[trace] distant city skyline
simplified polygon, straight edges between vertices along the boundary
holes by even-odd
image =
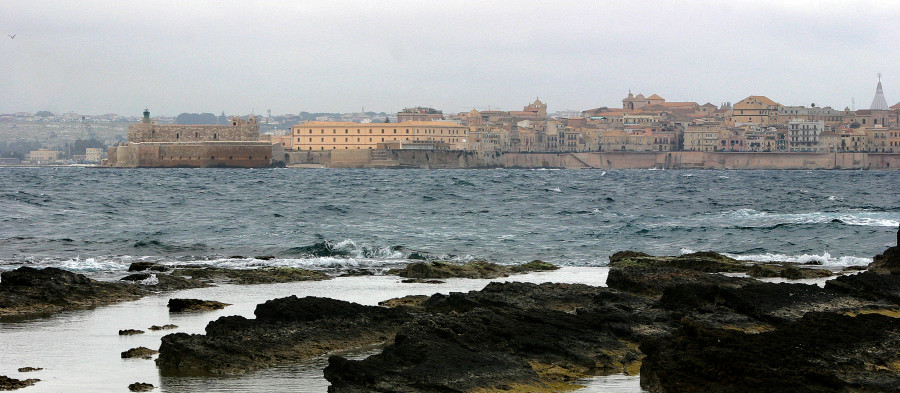
[[[784,105],[794,105],[869,108],[880,72],[888,106],[900,102],[900,53],[891,49],[900,33],[900,4],[885,2],[798,1],[666,2],[637,1],[625,4],[589,1],[535,2],[455,2],[443,4],[398,2],[302,2],[265,1],[245,3],[151,1],[137,4],[108,1],[85,1],[65,5],[55,2],[11,0],[0,17],[6,36],[0,45],[0,113],[40,111],[132,115],[148,108],[157,115],[173,116],[185,112],[280,114],[306,112],[396,112],[405,107],[428,106],[450,113],[489,109],[514,110],[540,97],[550,112],[619,106],[628,91],[665,97],[668,101],[734,102],[751,95],[764,95]]]

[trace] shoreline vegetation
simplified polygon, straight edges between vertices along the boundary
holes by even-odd
[[[652,392],[701,391],[795,391],[799,392],[898,391],[900,384],[900,245],[876,255],[866,271],[849,270],[834,272],[811,265],[739,261],[714,252],[700,252],[675,256],[654,256],[629,250],[611,255],[606,287],[580,284],[493,282],[481,290],[390,299],[374,307],[326,298],[288,296],[257,305],[254,319],[229,315],[208,323],[205,334],[174,333],[163,336],[156,363],[162,375],[219,375],[243,373],[275,365],[295,363],[349,349],[381,347],[382,352],[357,361],[333,354],[323,372],[332,393],[383,392],[563,392],[579,389],[578,381],[588,377],[621,373],[640,377],[642,388]],[[22,319],[134,300],[150,294],[226,283],[253,284],[332,279],[321,272],[295,268],[230,269],[136,264],[121,282],[102,282],[59,269],[22,267],[2,273],[0,284],[0,318]],[[449,278],[493,278],[558,268],[538,260],[520,265],[501,265],[480,261],[461,264],[429,259],[386,272],[400,279],[436,283]],[[36,382],[0,377],[3,387],[15,389]],[[801,284],[794,279],[826,279],[824,286]],[[152,357],[156,350],[144,347],[136,357]],[[764,282],[753,277],[780,277],[787,282]],[[194,305],[196,299],[172,299]]]

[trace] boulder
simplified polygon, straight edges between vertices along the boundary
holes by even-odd
[[[118,302],[137,299],[147,293],[143,287],[121,283],[114,283],[95,281],[83,275],[55,268],[36,269],[28,266],[0,273],[0,317],[11,316],[41,315],[66,310],[85,309]]]
[[[17,369],[18,372],[33,372],[43,370],[43,368],[39,367],[22,367]]]
[[[133,392],[147,392],[151,391],[155,388],[153,384],[148,383],[136,382],[129,385],[128,389]]]
[[[0,375],[0,390],[15,390],[26,387],[31,386],[40,381],[40,379],[31,379],[21,380],[13,378],[6,376]]]
[[[287,267],[265,267],[254,269],[229,269],[208,267],[200,268],[184,268],[177,269],[172,272],[172,276],[179,277],[183,277],[188,276],[195,280],[227,282],[237,284],[253,284],[278,283],[304,281],[313,281],[330,279],[331,277],[322,272],[299,268]]]
[[[221,309],[229,305],[229,304],[216,301],[195,299],[187,299],[173,298],[169,300],[167,305],[170,312],[201,311],[208,311]]]
[[[458,278],[489,279],[508,276],[510,274],[559,269],[559,267],[539,260],[534,261],[519,265],[501,265],[484,261],[474,261],[462,264],[443,261],[420,262],[412,263],[401,269],[391,269],[387,273],[410,279],[435,279]]]
[[[122,335],[135,335],[142,334],[146,333],[142,330],[132,329],[126,329],[122,330],[119,330],[118,334],[121,336]]]
[[[158,325],[154,325],[149,328],[149,330],[154,331],[165,330],[178,328],[178,326],[173,324],[167,324],[160,326]]]
[[[142,346],[140,347],[133,348],[121,353],[121,358],[134,358],[151,359],[153,355],[159,352]]]
[[[749,265],[741,261],[710,251],[691,253],[678,256],[651,256],[645,253],[630,251],[616,252],[610,258],[609,267],[667,267],[706,272],[742,272],[747,271]]]
[[[177,374],[186,372],[216,374],[244,372],[276,364],[296,362],[333,351],[383,343],[392,337],[400,326],[412,318],[406,310],[372,306],[367,306],[325,298],[292,296],[268,301],[257,306],[254,320],[238,316],[222,317],[207,324],[205,335],[177,333],[163,336],[157,365],[164,374]]]

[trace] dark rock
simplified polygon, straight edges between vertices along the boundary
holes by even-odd
[[[29,267],[21,267],[14,270],[0,273],[0,317],[49,314],[57,311],[91,308],[122,301],[137,299],[147,293],[143,287],[122,283],[111,283],[92,280],[83,275],[55,268],[36,269]]]
[[[216,281],[223,281],[238,284],[253,284],[276,283],[321,280],[330,279],[331,277],[322,272],[305,269],[288,267],[265,267],[254,269],[229,269],[207,267],[203,268],[179,268],[172,272],[172,276],[190,276],[193,280]]]
[[[370,269],[350,269],[343,272],[338,276],[343,277],[368,276],[376,275],[374,271]]]
[[[841,276],[825,282],[825,288],[830,290],[837,291],[872,300],[886,300],[896,304],[900,304],[900,275],[884,275],[869,271],[856,274]]]
[[[133,392],[146,392],[151,391],[155,388],[153,384],[148,383],[136,382],[129,385],[128,389]]]
[[[404,278],[425,279],[466,278],[473,278],[488,279],[508,276],[509,274],[558,269],[557,266],[537,260],[519,265],[503,265],[482,261],[474,261],[463,264],[442,261],[422,262],[412,263],[403,268],[389,270],[387,274],[394,274]]]
[[[827,311],[833,312],[854,310],[871,305],[870,302],[835,291],[823,289],[815,285],[780,283],[753,282],[736,288],[702,284],[686,284],[673,286],[665,290],[658,303],[661,308],[694,318],[703,314],[713,314],[728,316],[738,314],[749,317],[756,321],[777,324],[795,320],[810,312]]]
[[[167,305],[170,312],[199,311],[208,311],[221,309],[231,304],[221,303],[223,302],[196,299],[187,299],[171,298]]]
[[[165,272],[170,269],[168,266],[162,265],[152,262],[133,262],[129,267],[128,271],[144,271],[149,270],[159,272]]]
[[[17,369],[18,372],[31,372],[43,370],[43,368],[37,367],[22,367]]]
[[[255,311],[256,319],[249,319],[237,316],[223,317],[207,324],[206,335],[170,334],[163,337],[157,364],[165,374],[194,373],[231,373],[244,372],[273,364],[296,362],[333,351],[382,343],[392,337],[400,326],[412,318],[406,310],[372,306],[367,306],[325,298],[291,296],[286,298],[271,300],[257,306]]]
[[[129,266],[128,271],[142,271],[150,269],[152,267],[157,266],[157,264],[153,262],[134,262]]]
[[[40,381],[40,379],[32,379],[20,380],[0,375],[0,390],[15,390],[26,387],[31,386]]]
[[[124,330],[119,330],[118,334],[121,335],[135,335],[142,334],[146,333],[142,330],[132,329],[126,329]]]
[[[442,284],[446,282],[444,281],[433,279],[429,279],[413,278],[411,279],[407,279],[401,280],[401,283],[415,283],[436,284]]]
[[[399,298],[390,299],[377,303],[381,306],[390,307],[404,307],[421,308],[423,302],[429,299],[429,296],[425,295],[409,295]]]
[[[352,361],[333,355],[323,373],[332,385],[328,390],[333,393],[370,391],[413,392],[457,392],[496,388],[506,385],[530,386],[525,391],[548,389],[554,383],[572,388],[571,382],[590,373],[623,372],[641,358],[635,348],[594,323],[591,316],[550,310],[534,311],[479,308],[462,314],[442,314],[424,315],[400,329],[394,341],[379,354],[360,361]]]
[[[178,328],[178,326],[173,324],[165,324],[167,325],[157,326],[159,325],[154,325],[149,328],[149,330],[154,331],[165,330]]]
[[[699,252],[677,256],[652,256],[643,253],[631,251],[618,252],[610,256],[609,267],[666,267],[708,272],[741,272],[749,270],[749,266],[743,262],[714,252]]]
[[[142,346],[140,347],[133,348],[121,353],[121,358],[134,358],[151,359],[153,355],[159,353],[158,351],[154,350]]]
[[[900,275],[900,246],[896,246],[894,247],[890,247],[881,254],[877,255],[873,258],[873,262],[869,264],[869,270],[873,271],[880,274],[885,274]]]
[[[611,288],[633,293],[649,295],[660,295],[666,288],[686,284],[693,284],[716,285],[730,287],[739,287],[756,281],[748,278],[729,277],[718,274],[711,274],[693,270],[668,267],[646,267],[628,266],[626,267],[618,267],[610,269],[607,279],[607,285]]]
[[[136,274],[131,274],[124,277],[119,280],[124,281],[128,281],[132,282],[141,281],[145,280],[151,277],[151,274],[147,273],[134,273]]]
[[[772,331],[755,334],[723,329],[708,329],[688,322],[671,337],[644,340],[639,349],[646,355],[641,370],[641,387],[653,392],[713,391],[718,392],[754,392],[758,391],[791,392],[899,391],[900,387],[900,326],[896,319],[880,315],[861,315],[854,317],[831,313],[810,313],[798,320]]]
[[[815,278],[820,278],[834,276],[834,272],[825,269],[805,268],[799,267],[795,264],[787,263],[773,263],[771,264],[756,264],[750,267],[747,273],[751,277],[758,278],[779,277],[793,280]]]
[[[276,257],[271,255],[267,255],[263,256],[255,256],[254,259],[261,260],[272,260],[276,259]]]

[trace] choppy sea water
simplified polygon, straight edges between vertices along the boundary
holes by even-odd
[[[280,265],[320,268],[382,267],[405,262],[412,252],[456,260],[485,259],[502,263],[515,263],[538,259],[565,266],[603,266],[613,252],[627,249],[669,255],[698,250],[715,250],[748,259],[806,262],[814,260],[836,267],[867,264],[872,256],[893,244],[900,219],[900,171],[828,171],[476,170],[116,169],[70,168],[0,168],[0,271],[24,265],[55,266],[100,276],[122,272],[132,261],[149,260],[164,263],[199,263],[237,267]],[[261,261],[254,256],[275,256],[272,260]]]

